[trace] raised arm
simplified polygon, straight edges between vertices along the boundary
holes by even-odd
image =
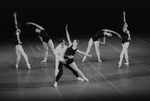
[[[17,30],[18,28],[17,23],[18,25],[17,18],[17,13],[15,11],[13,15],[14,16],[15,26]]]
[[[124,10],[123,12],[123,21],[125,24],[126,20],[126,14]]]
[[[68,27],[68,25],[66,25],[66,29],[65,27],[66,31],[66,33],[67,39],[69,43],[69,46],[73,45],[72,44],[72,42],[71,42],[69,33],[67,29]]]
[[[30,24],[35,26],[42,30],[43,30],[45,29],[41,26],[35,23],[31,22],[29,22],[25,23],[29,25]]]

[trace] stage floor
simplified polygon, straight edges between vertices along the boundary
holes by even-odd
[[[31,70],[27,69],[23,56],[21,59],[18,70],[15,67],[15,63],[16,59],[15,48],[12,42],[0,43],[0,98],[6,100],[11,100],[20,101],[24,100],[43,101],[47,100],[52,101],[73,101],[88,100],[92,101],[113,100],[111,99],[118,100],[128,100],[143,99],[149,97],[150,91],[150,37],[132,36],[132,40],[128,49],[129,53],[129,57],[130,65],[128,66],[123,64],[119,69],[118,64],[120,53],[122,48],[120,39],[116,37],[108,38],[107,37],[105,46],[100,44],[101,59],[104,62],[100,63],[97,60],[94,45],[91,51],[92,57],[88,57],[84,63],[81,62],[83,55],[77,53],[75,56],[75,62],[79,68],[89,80],[89,82],[85,82],[77,81],[76,77],[64,66],[64,72],[61,78],[58,83],[58,87],[56,88],[52,87],[55,80],[54,69],[55,71],[55,60],[54,56],[49,49],[49,57],[47,63],[43,63],[39,62],[43,59],[43,50],[42,43],[38,40],[30,40],[32,39],[27,40],[23,43],[23,47],[25,51],[29,58],[29,61],[31,65]],[[87,46],[89,38],[80,38],[79,49],[83,51],[86,51]],[[59,44],[54,40],[55,47]]]

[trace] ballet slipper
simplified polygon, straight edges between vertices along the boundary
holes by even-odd
[[[45,59],[40,62],[47,62],[47,60]]]
[[[85,61],[87,57],[85,55],[82,60],[83,63]]]
[[[100,59],[97,61],[102,62]]]
[[[15,67],[18,68],[18,64],[16,64]]]
[[[118,68],[120,68],[122,63],[121,62],[117,63],[119,64]]]
[[[86,77],[82,78],[86,81],[89,81]]]
[[[55,82],[54,85],[55,88],[58,87],[57,82]]]
[[[78,77],[77,80],[82,81],[83,81],[85,80],[80,77]]]
[[[28,69],[31,69],[30,64],[27,64]]]
[[[127,62],[123,64],[128,65],[130,64]]]

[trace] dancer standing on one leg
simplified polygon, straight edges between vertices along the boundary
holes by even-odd
[[[123,58],[125,54],[125,57],[126,63],[124,64],[129,65],[128,51],[129,44],[131,39],[130,35],[130,31],[127,29],[128,25],[126,21],[126,16],[125,18],[126,13],[124,11],[123,14],[123,19],[124,23],[123,28],[123,32],[122,43],[121,41],[122,45],[122,48],[123,46],[120,56],[119,67],[119,69],[122,64]]]
[[[118,35],[119,39],[120,38],[122,37],[116,32],[108,29],[103,29],[99,31],[91,37],[88,43],[88,46],[86,52],[87,55],[90,51],[94,43],[95,47],[95,48],[98,59],[99,62],[102,62],[100,58],[100,52],[99,47],[99,43],[104,44],[105,44],[106,40],[106,37],[112,37],[112,34],[111,33]],[[86,59],[87,57],[88,56],[84,56],[82,60],[83,63]],[[103,38],[103,42],[99,39]]]
[[[27,65],[28,69],[31,69],[30,66],[28,59],[28,57],[24,51],[22,45],[22,43],[20,39],[21,30],[20,29],[21,25],[17,22],[17,13],[16,12],[13,14],[15,23],[16,30],[14,36],[14,41],[15,47],[17,58],[15,67],[18,68],[18,67],[20,60],[21,57],[20,54],[24,57]]]
[[[55,73],[56,79],[54,85],[54,87],[57,87],[58,81],[63,73],[63,65],[73,72],[73,73],[77,78],[78,80],[85,81],[81,78],[80,78],[77,72],[78,71],[76,71],[68,64],[64,58],[66,49],[68,48],[65,44],[65,40],[63,39],[61,39],[57,42],[59,42],[59,44],[55,49],[55,58],[56,56],[55,61]]]
[[[44,56],[44,60],[40,61],[43,62],[47,62],[48,54],[48,45],[50,47],[53,53],[54,53],[54,46],[53,42],[51,38],[48,34],[43,27],[35,23],[31,22],[29,22],[25,23],[29,25],[30,24],[35,26],[38,28],[35,29],[36,33],[40,33],[38,35],[43,44],[44,50],[45,51]]]

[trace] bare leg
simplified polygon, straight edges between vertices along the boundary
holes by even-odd
[[[31,69],[30,66],[28,59],[28,57],[24,51],[21,45],[19,50],[20,52],[20,53],[24,58],[26,62],[28,69]]]
[[[91,37],[88,43],[88,46],[86,52],[87,55],[90,51],[92,47],[93,43],[93,41]],[[85,54],[82,60],[83,63],[86,59],[87,57]]]
[[[75,63],[76,62],[74,62],[70,64],[71,67],[78,72],[85,81],[89,81],[84,75],[81,71],[77,66]]]
[[[119,67],[122,65],[123,58],[125,53],[125,46],[126,45],[122,44],[122,50],[120,56]]]
[[[43,62],[47,62],[48,54],[48,44],[45,42],[43,42],[44,54],[44,60],[40,61]]]
[[[125,47],[126,51],[125,49],[125,55],[126,63],[124,64],[129,65],[129,63],[128,52],[129,42],[127,42],[125,43]]]
[[[15,48],[17,57],[16,62],[15,68],[16,67],[17,69],[20,61],[21,56],[20,58],[20,53],[18,48],[19,48],[16,44]]]
[[[99,45],[99,41],[95,41],[94,43],[95,47],[95,49],[98,59],[99,62],[102,62],[100,58],[100,54]]]
[[[51,49],[54,55],[54,45],[52,40],[50,39],[48,43],[48,44]]]

